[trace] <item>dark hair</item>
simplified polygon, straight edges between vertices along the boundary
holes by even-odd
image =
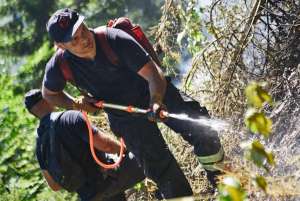
[[[30,111],[34,105],[35,105],[40,101],[43,99],[42,94],[40,89],[33,89],[29,91],[25,94],[24,99],[24,103],[27,110]]]

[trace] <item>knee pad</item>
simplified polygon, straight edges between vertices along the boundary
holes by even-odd
[[[205,156],[198,156],[198,159],[204,169],[210,171],[218,171],[217,166],[216,168],[215,164],[220,162],[223,161],[224,157],[224,151],[222,147],[222,145],[217,153]]]

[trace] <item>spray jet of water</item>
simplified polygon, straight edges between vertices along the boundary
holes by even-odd
[[[190,121],[201,125],[209,127],[217,131],[219,131],[227,129],[229,127],[229,123],[226,121],[218,119],[209,118],[201,116],[197,118],[192,118],[190,117],[186,114],[178,114],[170,113],[163,111],[163,115],[166,117],[170,118],[174,118],[180,120]]]

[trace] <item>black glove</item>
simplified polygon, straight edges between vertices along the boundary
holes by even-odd
[[[166,106],[162,104],[156,103],[150,105],[150,108],[147,113],[147,117],[149,121],[156,122],[163,122],[167,120],[167,116],[164,115],[168,112],[167,111]]]

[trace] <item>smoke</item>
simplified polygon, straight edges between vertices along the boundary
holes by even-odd
[[[190,69],[192,64],[192,58],[189,58],[185,60],[183,59],[182,58],[182,62],[179,63],[177,67],[176,67],[179,71],[178,75],[172,79],[172,82],[176,87],[181,88],[182,86],[182,81],[185,76],[186,78],[187,73]]]

